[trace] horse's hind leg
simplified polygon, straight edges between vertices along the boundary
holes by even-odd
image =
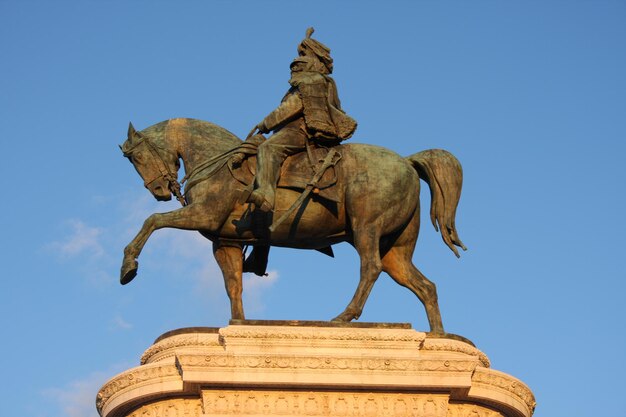
[[[409,289],[420,299],[424,306],[427,314],[431,332],[438,333],[444,333],[435,284],[426,278],[413,264],[411,260],[412,251],[407,251],[403,248],[394,247],[382,258],[383,266],[383,270],[389,274],[397,283]]]
[[[382,271],[382,264],[379,251],[380,237],[379,227],[374,222],[369,225],[361,228],[355,228],[354,235],[354,245],[360,257],[360,280],[356,291],[351,301],[344,311],[340,315],[332,320],[337,321],[347,322],[360,317],[365,303],[375,282]]]
[[[430,327],[431,332],[436,333],[444,333],[438,302],[438,298],[435,284],[429,280],[416,268],[412,262],[412,256],[417,238],[417,234],[419,227],[419,211],[414,218],[396,241],[391,249],[383,256],[382,260],[383,270],[387,273],[399,284],[409,289],[418,297],[425,307]]]
[[[213,252],[216,260],[222,272],[226,289],[231,305],[231,319],[245,319],[242,301],[242,293],[243,289],[242,282],[242,273],[243,265],[242,248],[239,246],[224,246],[217,242],[213,243]]]

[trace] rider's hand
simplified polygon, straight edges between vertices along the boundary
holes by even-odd
[[[243,153],[236,153],[231,159],[232,165],[234,166],[238,166],[242,164],[244,159],[245,159],[245,154]]]

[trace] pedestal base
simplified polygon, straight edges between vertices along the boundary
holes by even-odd
[[[140,366],[121,373],[106,383],[97,395],[97,407],[101,417],[207,417],[230,416],[378,416],[461,417],[531,417],[535,402],[532,392],[520,381],[504,373],[491,369],[488,358],[468,342],[415,331],[405,324],[344,324],[293,322],[263,322],[241,321],[223,328],[190,328],[169,332],[159,338],[142,356]]]

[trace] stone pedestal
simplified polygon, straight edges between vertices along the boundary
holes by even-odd
[[[108,381],[97,394],[97,407],[101,417],[123,417],[314,416],[374,416],[459,417],[531,417],[535,402],[532,392],[520,381],[504,373],[491,369],[487,356],[466,341],[434,336],[413,330],[408,324],[344,324],[300,322],[263,322],[241,321],[223,328],[193,328],[176,330],[163,335],[143,354],[140,366],[127,370]]]

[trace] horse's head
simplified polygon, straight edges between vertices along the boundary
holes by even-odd
[[[124,144],[120,146],[124,156],[128,158],[144,181],[144,185],[158,201],[167,201],[171,200],[172,194],[178,184],[177,177],[177,173],[180,166],[178,155],[169,150],[156,145],[152,139],[139,132],[136,131],[131,123],[128,130],[128,137]]]

